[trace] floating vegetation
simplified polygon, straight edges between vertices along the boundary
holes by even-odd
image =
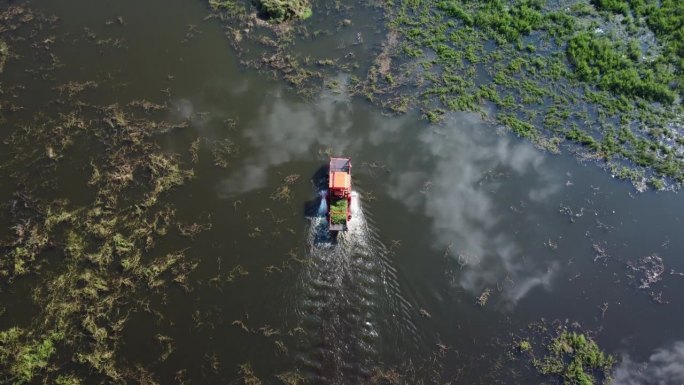
[[[59,100],[50,104],[58,110],[48,116],[38,113],[27,122],[13,117],[2,145],[12,155],[2,159],[2,169],[12,171],[4,175],[6,181],[17,188],[11,202],[13,208],[7,218],[12,231],[0,243],[5,257],[0,260],[0,275],[8,286],[21,276],[33,281],[28,299],[38,308],[30,323],[0,329],[0,365],[3,382],[18,384],[36,382],[76,385],[83,382],[80,378],[64,371],[63,364],[79,367],[115,382],[153,379],[146,369],[122,364],[117,354],[124,329],[132,312],[150,310],[146,298],[172,285],[191,291],[189,276],[199,263],[187,256],[185,250],[159,252],[153,250],[157,239],[166,235],[174,222],[175,210],[158,202],[161,198],[193,176],[193,170],[184,166],[178,156],[164,152],[155,142],[155,138],[187,124],[166,121],[150,114],[162,110],[161,106],[142,101],[132,101],[125,107],[92,105],[76,99],[85,91],[99,87],[95,82],[67,81],[53,88]],[[91,175],[81,180],[86,199],[77,205],[64,198],[46,196],[45,190],[60,192],[60,169],[66,159],[71,159],[76,141],[100,148],[89,154]],[[44,23],[48,20],[20,7],[9,7],[3,11],[4,33],[34,20]],[[165,348],[159,360],[166,360],[176,348],[172,339],[160,334],[155,338]],[[179,231],[193,236],[206,225],[179,225]],[[28,37],[44,43],[46,38],[35,32]],[[145,117],[137,116],[134,109],[141,110]],[[39,53],[44,51],[39,43],[36,48]]]
[[[241,265],[236,265],[228,274],[226,278],[226,282],[233,282],[237,277],[250,275],[249,274],[249,272]]]
[[[372,375],[371,380],[371,384],[402,384],[406,383],[406,379],[404,375],[395,370],[389,369],[381,370],[383,369],[376,369]]]
[[[339,58],[331,59],[335,66],[319,66],[317,62],[295,52],[296,39],[309,35],[306,27],[296,22],[311,16],[311,7],[308,0],[262,0],[251,2],[236,0],[208,0],[213,16],[222,20],[226,31],[225,35],[231,42],[242,64],[262,71],[266,74],[284,79],[303,95],[312,96],[320,90],[326,79],[337,75],[337,69],[342,67],[350,69],[356,66],[354,57],[342,51]],[[338,11],[345,9],[337,4],[320,4],[321,7]]]
[[[272,208],[255,208],[249,196],[240,196],[216,209],[222,214],[215,224],[193,204],[174,204],[213,195],[186,185],[196,175],[193,168],[232,167],[240,150],[233,139],[208,140],[214,132],[196,127],[213,121],[178,118],[178,111],[171,111],[170,88],[142,95],[127,84],[125,69],[91,66],[85,71],[54,71],[63,64],[58,55],[66,52],[64,64],[93,53],[104,56],[103,47],[123,47],[125,39],[100,37],[96,27],[72,32],[55,17],[47,17],[12,3],[0,11],[0,59],[6,70],[2,75],[2,121],[0,168],[3,175],[1,213],[6,226],[0,237],[2,295],[12,300],[0,307],[0,383],[53,383],[59,385],[94,383],[161,383],[173,378],[179,383],[214,383],[213,375],[232,372],[235,381],[253,384],[272,381],[298,385],[312,380],[301,366],[300,341],[309,336],[305,325],[290,324],[266,305],[252,308],[248,297],[232,294],[255,290],[255,279],[263,280],[266,289],[281,294],[280,279],[292,285],[290,272],[317,263],[297,239],[296,223],[287,228],[281,209],[303,181],[299,174],[281,175],[282,185],[273,194]],[[336,30],[306,31],[315,21],[297,24],[298,14],[279,24],[261,20],[255,2],[209,0],[215,16],[223,19],[232,42],[246,41],[250,51],[238,48],[242,62],[280,75],[300,89],[326,84],[338,92],[347,92],[345,80],[319,81],[332,72],[358,70],[352,47],[374,38],[349,30],[362,23],[347,18],[347,4],[316,4],[324,10],[339,8],[340,23],[330,25],[351,35],[353,43],[344,42],[330,55],[315,59],[292,50],[300,34],[309,42],[317,36],[333,36]],[[400,90],[413,76],[402,57],[393,56],[398,49],[417,59],[422,54],[408,45],[397,29],[381,47],[372,81],[350,78],[349,85],[359,92],[367,91],[380,104],[399,112],[406,111],[416,98]],[[250,351],[227,357],[248,356],[263,348],[278,362],[277,375],[247,363],[238,368],[213,346],[204,346],[188,368],[177,368],[177,352],[185,351],[187,323],[191,330],[190,343],[197,337],[218,345],[213,333],[223,327]],[[421,383],[438,377],[442,359],[451,348],[440,344],[438,351],[419,362],[408,356],[407,365],[377,363],[372,356],[364,379],[372,383]],[[551,97],[535,84],[517,80],[524,95],[499,98],[502,105],[511,107],[501,121],[537,143],[545,143],[541,128],[512,111],[523,100],[534,102]],[[554,136],[616,153],[619,144],[594,138],[579,129],[559,132]],[[525,24],[511,23],[513,31],[488,18],[482,25],[499,32],[505,40],[530,37]],[[135,28],[138,18],[112,15],[92,19],[110,29]],[[183,50],[205,38],[193,23],[179,30],[188,43]],[[428,311],[402,299],[401,311],[440,323]],[[534,4],[508,11],[512,17],[522,17],[536,27]],[[364,350],[375,337],[367,324],[342,322],[344,327],[362,328],[367,337],[358,354],[373,356]],[[259,247],[267,255],[276,241],[294,250],[286,256],[275,251],[273,260],[259,258]],[[426,116],[437,121],[452,107],[423,105]],[[333,207],[332,221],[345,221],[347,200]],[[560,107],[546,117],[548,126],[556,125],[554,119],[570,119]],[[157,355],[134,352],[137,342],[152,345]],[[641,143],[615,126],[616,141]],[[531,339],[517,344],[519,352],[539,351]],[[497,96],[498,87],[488,87],[476,95],[483,100]],[[596,100],[615,91],[610,87],[589,90]],[[237,133],[231,138],[243,138],[234,120],[226,120],[222,126]],[[400,241],[392,241],[389,257],[399,257]],[[370,172],[391,172],[385,165],[369,164]],[[202,97],[222,99],[212,85]],[[255,245],[255,252],[239,253],[241,243]],[[363,258],[349,255],[335,261],[348,274],[345,258]],[[509,70],[528,68],[531,64],[516,61]],[[468,97],[462,97],[451,106],[470,106]],[[653,135],[664,138],[669,134],[655,126]],[[231,233],[214,240],[208,231]],[[634,270],[635,282],[643,283],[641,270]],[[461,80],[452,77],[448,86],[458,88]],[[376,284],[392,283],[392,276],[382,277]],[[163,85],[174,78],[160,71]],[[268,195],[258,194],[256,201],[269,203]],[[357,309],[339,307],[353,317]],[[340,298],[354,305],[359,297]],[[345,285],[357,283],[336,275]],[[420,67],[430,70],[429,56]],[[217,295],[213,304],[204,290]],[[176,314],[177,304],[190,308]],[[573,347],[575,337],[567,337],[567,345]],[[524,51],[532,52],[531,43],[525,42]],[[590,56],[583,59],[590,63],[601,58]],[[624,90],[624,97],[642,97]],[[369,293],[359,303],[374,300]],[[433,101],[449,101],[439,94]],[[485,306],[485,291],[478,301]],[[431,191],[428,182],[421,192]],[[590,76],[605,77],[606,71]]]
[[[230,163],[230,159],[235,158],[238,153],[238,148],[231,139],[225,137],[225,139],[213,142],[212,154],[214,161],[214,165],[224,168],[228,167]],[[190,148],[193,155],[193,160],[196,159],[197,150],[199,147],[199,143],[196,145],[193,142],[193,146],[198,146],[197,149]]]
[[[200,142],[201,138],[198,137],[196,140],[191,143],[189,151],[191,156],[191,160],[193,164],[197,164],[199,162],[199,158]]]
[[[289,372],[282,373],[275,376],[284,384],[287,385],[303,385],[308,383],[304,377],[300,374],[296,372],[289,371]]]
[[[541,374],[556,377],[564,384],[571,385],[609,384],[611,380],[611,372],[616,361],[615,357],[602,351],[595,342],[588,334],[578,331],[570,331],[566,326],[560,325],[552,331],[542,324],[532,327],[540,332],[532,338],[524,338],[514,343],[515,351]]]
[[[639,289],[646,289],[650,287],[661,280],[665,269],[662,258],[655,254],[646,256],[640,258],[636,261],[632,261],[628,262],[629,269],[635,274],[630,276],[638,281]]]
[[[430,122],[440,123],[449,111],[480,111],[483,116],[552,153],[568,150],[582,160],[597,161],[615,177],[631,180],[640,191],[650,187],[658,189],[677,189],[684,181],[684,143],[682,98],[684,80],[681,74],[681,31],[677,29],[681,5],[671,1],[661,7],[656,0],[632,4],[627,1],[585,3],[574,1],[562,4],[533,0],[496,1],[483,3],[460,0],[425,2],[403,0],[383,4],[386,23],[389,30],[365,77],[352,76],[351,89],[379,105],[400,114],[416,106]],[[311,60],[294,54],[297,43],[312,38],[305,28],[293,28],[255,21],[250,4],[210,1],[211,6],[226,23],[229,37],[241,56],[249,41],[258,43],[260,53],[242,63],[282,76],[303,94],[312,94],[313,85],[336,83],[326,80],[339,71],[350,73],[358,65],[346,57]],[[277,10],[287,1],[263,2]],[[287,11],[277,11],[278,19]]]
[[[0,332],[0,367],[5,367],[3,371],[5,377],[3,382],[10,382],[16,384],[22,384],[30,382],[36,375],[40,371],[46,368],[51,357],[55,352],[55,344],[63,339],[64,335],[56,333],[40,338],[34,339],[23,330],[15,327],[4,331]]]
[[[655,254],[646,256],[627,262],[628,271],[627,276],[640,290],[647,290],[649,295],[654,302],[660,304],[666,304],[669,302],[663,299],[662,291],[657,291],[652,287],[657,284],[662,280],[666,269],[662,258]]]
[[[392,61],[404,64],[393,69],[392,74],[412,73],[401,82],[382,80],[375,76],[370,78],[367,91],[377,97],[422,95],[417,101],[431,121],[439,121],[445,110],[481,110],[486,102],[496,106],[496,120],[521,136],[555,153],[562,141],[578,144],[585,154],[604,161],[608,168],[624,167],[641,172],[633,175],[626,173],[618,175],[641,184],[643,170],[654,176],[654,184],[664,187],[663,177],[676,185],[684,181],[684,163],[681,133],[682,103],[681,51],[672,50],[678,32],[671,28],[677,16],[660,24],[635,22],[638,16],[652,14],[655,21],[657,2],[646,1],[630,7],[631,3],[618,1],[629,16],[627,27],[620,26],[612,14],[598,12],[590,5],[577,2],[562,7],[541,1],[523,0],[480,3],[457,0],[416,3],[408,0],[387,6],[388,25],[403,37],[389,56]],[[645,45],[640,36],[656,33],[655,45]],[[674,9],[680,5],[667,4]]]
[[[73,375],[58,375],[55,379],[55,384],[58,385],[81,385],[82,381],[77,377]]]
[[[134,107],[139,108],[147,112],[159,111],[166,110],[169,106],[158,104],[147,100],[141,99],[143,100],[135,100],[127,104],[128,107]]]
[[[236,7],[235,1],[233,0],[209,0],[209,5],[212,9],[216,11],[225,10],[231,10]]]
[[[289,185],[293,184],[299,180],[301,176],[302,175],[296,174],[293,174],[286,176],[283,181],[285,183]]]
[[[195,223],[195,222],[188,224],[178,222],[177,227],[180,234],[187,237],[194,239],[194,237],[202,232],[212,230],[211,216],[209,216],[206,223]]]
[[[95,89],[98,85],[95,81],[77,82],[72,81],[65,84],[56,87],[60,94],[65,94],[69,97],[72,97],[88,89]]]
[[[270,337],[274,335],[279,335],[280,331],[276,329],[274,329],[270,326],[269,325],[265,325],[265,326],[259,328],[258,330],[262,335],[266,337]]]
[[[246,363],[239,366],[239,372],[241,379],[245,385],[261,385],[262,381],[256,376],[252,368],[251,363]]]
[[[246,332],[248,333],[252,332],[250,330],[242,320],[234,320],[231,324],[239,327]]]
[[[519,351],[523,352],[527,352],[531,350],[532,348],[531,343],[527,340],[522,340],[518,342],[517,347]]]
[[[279,187],[278,187],[275,192],[269,197],[274,200],[281,201],[289,202],[291,198],[291,190],[289,186],[287,185],[283,185]]]
[[[163,352],[159,358],[160,361],[166,361],[171,354],[172,354],[175,349],[175,345],[172,337],[158,334],[154,337],[163,348]]]
[[[261,9],[265,14],[267,19],[270,21],[278,23],[298,19],[303,20],[308,18],[313,14],[308,0],[257,0]]]
[[[2,73],[4,69],[4,67],[10,54],[9,47],[5,41],[1,40],[0,41],[0,73]]]
[[[546,329],[542,327],[542,340],[537,343],[534,338],[528,339],[521,339],[514,343],[515,354],[520,355],[540,374],[558,378],[563,384],[576,385],[608,384],[612,381],[611,374],[615,362],[615,357],[602,351],[593,339],[586,334],[568,330],[564,326],[557,329],[553,335],[549,335]]]
[[[491,293],[491,289],[487,288],[485,288],[481,294],[477,299],[477,301],[476,301],[479,306],[484,307],[488,301]]]
[[[615,361],[613,357],[602,352],[594,341],[583,334],[564,331],[552,341],[548,349],[550,354],[534,362],[536,368],[542,373],[562,376],[565,384],[587,385],[599,383],[598,379],[602,378],[602,383],[610,383],[610,371]]]
[[[274,342],[276,346],[276,354],[279,355],[285,355],[285,356],[289,355],[289,350],[286,346],[283,341],[279,340],[277,340]]]

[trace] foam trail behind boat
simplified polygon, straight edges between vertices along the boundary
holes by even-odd
[[[306,336],[297,356],[312,383],[341,384],[366,382],[377,360],[378,352],[378,318],[382,317],[383,298],[383,261],[372,253],[371,241],[359,201],[360,195],[352,191],[352,219],[349,224],[349,231],[338,233],[336,237],[330,234],[326,216],[318,216],[310,219],[307,246],[311,263],[306,264],[298,281],[302,287],[297,311],[301,317]],[[324,193],[321,191],[322,202],[319,209],[326,211]]]
[[[318,215],[321,216],[325,216],[327,213],[327,190],[324,190],[319,193],[321,201],[320,202],[318,211]]]

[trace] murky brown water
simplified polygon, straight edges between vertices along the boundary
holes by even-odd
[[[684,358],[677,342],[684,340],[684,272],[682,225],[684,202],[677,193],[636,193],[631,185],[615,180],[591,163],[579,163],[569,155],[548,155],[482,121],[478,114],[454,114],[440,127],[428,126],[416,112],[387,117],[375,106],[345,91],[350,74],[338,74],[339,90],[324,90],[312,100],[304,99],[282,83],[239,65],[218,21],[205,18],[209,10],[200,0],[94,2],[35,0],[29,6],[60,19],[45,35],[56,37],[49,49],[62,65],[53,71],[29,73],[42,59],[33,48],[14,42],[19,57],[10,60],[0,78],[4,86],[21,84],[16,101],[25,109],[5,116],[0,140],[37,118],[41,122],[63,111],[64,106],[49,102],[59,96],[53,87],[71,81],[95,81],[99,85],[78,95],[79,100],[102,105],[145,99],[171,107],[158,118],[189,124],[153,138],[167,153],[179,153],[188,164],[190,143],[201,138],[194,178],[159,199],[174,207],[179,222],[211,223],[211,228],[189,239],[174,232],[158,241],[151,253],[158,255],[184,248],[198,264],[189,279],[190,291],[175,285],[149,297],[152,312],[135,311],[130,315],[116,353],[119,364],[146,367],[161,384],[178,382],[178,370],[192,383],[239,383],[238,366],[248,362],[264,383],[278,383],[277,374],[295,370],[313,383],[367,383],[377,369],[398,368],[416,373],[415,378],[430,382],[436,369],[442,379],[462,383],[528,383],[541,381],[530,371],[520,371],[521,364],[505,359],[514,335],[524,334],[527,324],[541,319],[574,322],[593,332],[602,349],[630,358],[619,365],[618,383],[658,381],[658,368]],[[317,215],[319,174],[329,152],[353,158],[355,188],[359,196],[353,230],[333,243]],[[53,182],[35,193],[45,199],[66,198],[76,206],[94,199],[87,183],[91,173],[90,159],[103,149],[87,141],[68,148],[52,172],[40,164],[28,164],[24,172],[35,173],[35,178],[51,177]],[[29,299],[46,272],[30,274],[0,288],[0,329],[29,324],[39,310]],[[665,269],[661,281],[640,289],[640,277],[627,264],[654,253],[662,258]],[[303,43],[301,50],[321,57],[355,40],[356,30]],[[9,213],[18,184],[3,168],[0,187],[4,238],[12,235]],[[363,42],[353,47],[364,72],[364,56],[377,51],[379,38],[366,31]],[[107,380],[83,366],[69,362],[59,370],[77,372],[87,384]],[[381,31],[367,26],[379,15],[359,9],[354,26]],[[289,199],[275,199],[286,175],[301,175],[289,188]],[[213,164],[216,146],[233,149],[224,168]],[[156,335],[171,337],[175,350],[164,360]],[[330,24],[334,14],[309,21],[313,26]],[[2,162],[15,156],[7,145],[2,146]],[[683,374],[676,371],[659,383],[674,383]],[[476,300],[486,289],[492,293],[483,307]],[[647,363],[643,379],[632,368],[640,363]],[[433,360],[441,344],[447,352]],[[61,363],[70,352],[60,351]]]

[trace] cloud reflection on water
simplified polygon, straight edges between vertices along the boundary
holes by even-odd
[[[537,286],[548,286],[557,268],[557,264],[522,260],[522,250],[513,233],[519,229],[502,227],[502,216],[511,214],[502,203],[514,198],[505,195],[513,189],[524,189],[527,200],[542,201],[560,189],[561,184],[544,164],[544,156],[529,144],[513,140],[509,137],[493,135],[492,129],[475,114],[462,113],[452,116],[442,127],[429,130],[420,135],[419,140],[427,152],[426,161],[421,161],[419,170],[410,171],[397,175],[390,190],[392,196],[432,219],[436,248],[451,247],[450,252],[464,267],[457,279],[457,284],[478,294],[487,287],[497,285],[502,288],[504,298],[510,304],[514,304]]]
[[[639,363],[632,361],[629,356],[625,355],[615,371],[613,385],[659,385],[680,384],[684,383],[684,341],[678,341],[668,348],[661,348],[652,353],[647,362]]]
[[[377,115],[365,116],[364,124],[373,124],[373,129],[352,130],[356,123],[353,102],[345,92],[325,92],[314,102],[307,103],[287,98],[286,92],[277,89],[257,110],[258,118],[247,124],[242,135],[254,152],[241,160],[242,164],[217,186],[220,197],[228,197],[266,187],[269,168],[292,161],[310,157],[313,148],[333,147],[336,153],[356,153],[366,146],[379,146],[397,142],[415,141],[419,144],[410,143],[410,153],[384,152],[378,156],[395,171],[388,186],[388,194],[431,219],[436,249],[453,245],[453,255],[460,255],[464,268],[457,278],[457,284],[478,294],[485,288],[499,286],[507,303],[514,304],[535,287],[549,285],[558,266],[552,262],[522,261],[523,250],[512,233],[517,229],[502,228],[502,215],[500,203],[510,199],[502,189],[524,190],[525,194],[515,196],[533,202],[543,201],[560,189],[561,183],[545,165],[543,154],[529,144],[504,135],[495,135],[491,127],[476,114],[464,113],[451,115],[443,127],[423,128],[417,133],[414,127],[404,127],[413,120],[405,118],[388,118]],[[508,174],[510,178],[499,178],[500,173]],[[526,182],[516,183],[517,177]]]
[[[307,157],[314,145],[333,148],[336,153],[342,153],[352,143],[352,138],[345,134],[352,125],[353,108],[348,96],[344,94],[324,93],[315,103],[307,103],[285,99],[283,89],[278,89],[268,98],[268,102],[260,106],[257,111],[258,119],[243,131],[244,138],[248,141],[250,147],[255,149],[254,153],[243,160],[243,166],[218,185],[219,196],[225,197],[246,192],[265,187],[267,183],[267,170],[271,167]]]

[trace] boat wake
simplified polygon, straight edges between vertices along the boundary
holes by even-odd
[[[387,330],[384,325],[392,319],[393,307],[392,291],[398,288],[395,277],[387,263],[386,250],[373,231],[363,210],[358,192],[352,192],[352,218],[348,224],[348,231],[333,236],[329,231],[324,207],[319,215],[310,219],[307,244],[311,263],[303,270],[301,279],[302,295],[298,310],[306,335],[305,342],[300,351],[299,358],[313,382],[332,384],[345,383],[361,383],[370,376],[377,362],[380,335],[378,330]]]

